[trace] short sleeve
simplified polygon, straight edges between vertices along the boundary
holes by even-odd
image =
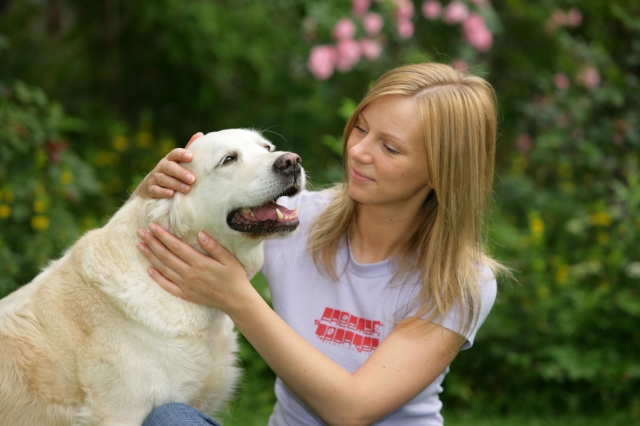
[[[454,307],[440,324],[442,326],[458,334],[462,335],[466,338],[466,342],[462,346],[461,350],[469,349],[473,344],[477,332],[488,316],[495,302],[497,294],[497,284],[494,273],[488,266],[484,266],[480,272],[479,276],[480,280],[480,305],[479,314],[476,322],[470,328],[467,332],[463,333],[463,329],[462,324],[464,316],[459,304]]]

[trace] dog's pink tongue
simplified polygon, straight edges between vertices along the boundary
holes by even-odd
[[[252,220],[264,221],[269,220],[279,220],[276,210],[277,208],[282,214],[284,220],[291,219],[298,216],[295,211],[294,211],[272,202],[266,204],[258,207],[251,208],[249,213],[243,212],[243,216],[247,219]]]

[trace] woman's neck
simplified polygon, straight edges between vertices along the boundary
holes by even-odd
[[[366,264],[379,262],[391,258],[411,234],[415,228],[419,210],[412,209],[406,210],[391,209],[381,206],[359,205],[357,210],[355,223],[349,236],[350,245],[353,257],[357,262]]]

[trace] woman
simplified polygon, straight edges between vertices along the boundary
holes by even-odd
[[[238,261],[208,236],[201,233],[200,243],[210,258],[183,244],[159,226],[150,226],[151,232],[140,230],[140,249],[153,265],[149,274],[165,289],[178,297],[224,310],[277,375],[276,394],[278,400],[270,420],[270,425],[365,424],[404,425],[443,425],[439,397],[442,381],[458,351],[471,346],[475,335],[494,303],[496,292],[495,274],[505,268],[485,254],[483,244],[491,193],[496,132],[495,92],[486,81],[438,63],[403,66],[386,73],[375,83],[349,119],[344,132],[344,183],[320,192],[303,192],[299,197],[301,230],[289,239],[266,242],[264,273],[271,287],[273,311],[251,285]],[[194,177],[175,163],[189,160],[185,150],[176,150],[161,162],[136,191],[142,196],[171,196],[175,190],[187,192]],[[153,412],[145,424],[179,424],[159,422],[160,414]]]

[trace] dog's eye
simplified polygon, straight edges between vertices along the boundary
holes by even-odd
[[[264,145],[264,147],[267,151],[271,152],[271,146],[267,145]]]
[[[234,161],[238,158],[234,155],[229,155],[225,157],[222,162],[223,165]]]

